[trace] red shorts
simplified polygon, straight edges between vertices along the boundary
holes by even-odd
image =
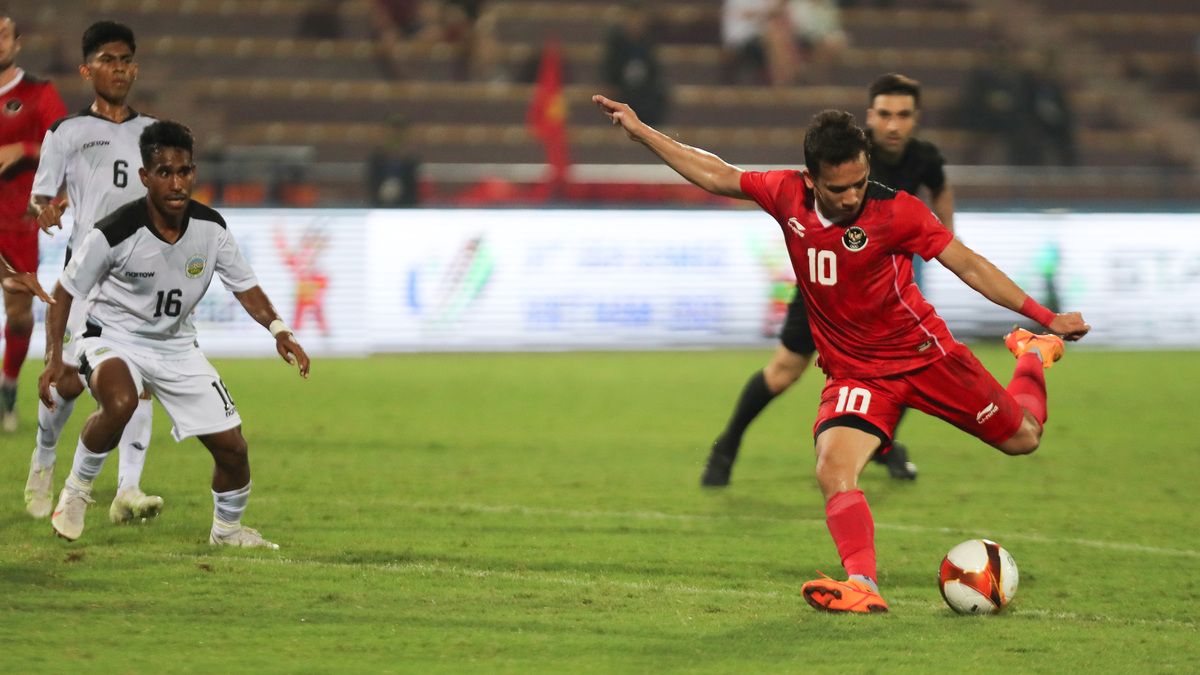
[[[0,222],[0,253],[16,271],[37,273],[38,263],[38,235],[39,229],[28,221],[21,221],[17,223],[7,222]]]
[[[861,418],[890,439],[903,408],[909,407],[940,418],[991,445],[996,445],[1012,437],[1018,430],[1024,418],[1024,410],[984,367],[965,345],[959,345],[943,358],[916,371],[880,378],[829,378],[823,391],[813,434],[826,422],[845,416]]]

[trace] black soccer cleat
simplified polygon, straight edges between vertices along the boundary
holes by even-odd
[[[714,451],[708,458],[706,466],[701,478],[701,483],[702,487],[724,487],[729,485],[733,460],[729,457]]]
[[[898,442],[893,442],[891,450],[883,455],[878,450],[871,460],[877,463],[885,465],[891,478],[905,480],[915,480],[917,476],[917,466],[909,460],[906,446]]]
[[[729,446],[723,434],[714,443],[701,478],[701,487],[724,487],[729,485],[732,468],[739,449],[737,445]]]

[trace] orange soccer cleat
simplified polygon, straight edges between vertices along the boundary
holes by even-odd
[[[867,584],[858,580],[838,581],[823,575],[821,579],[806,582],[801,590],[806,601],[815,609],[832,612],[881,613],[888,611],[888,606],[881,596]]]
[[[1050,334],[1037,335],[1027,330],[1015,326],[1012,331],[1004,337],[1004,345],[1018,358],[1031,350],[1036,348],[1041,355],[1044,368],[1048,369],[1064,355],[1064,343],[1060,337]]]

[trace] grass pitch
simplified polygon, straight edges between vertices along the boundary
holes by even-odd
[[[70,544],[51,536],[49,523],[26,517],[20,496],[32,444],[34,363],[23,380],[23,435],[0,437],[6,459],[0,474],[8,496],[0,513],[0,672],[190,672],[872,672],[1199,672],[1200,530],[1194,523],[1200,462],[1200,427],[1193,410],[1199,353],[1117,353],[1073,350],[1049,375],[1051,417],[1042,449],[1028,458],[1008,458],[941,422],[912,413],[900,431],[921,471],[915,484],[890,481],[881,467],[869,466],[861,479],[875,515],[882,590],[894,609],[883,616],[831,616],[812,611],[797,594],[816,569],[842,575],[813,476],[810,432],[821,377],[814,372],[772,405],[747,436],[731,488],[714,492],[697,487],[703,460],[745,379],[768,359],[768,351],[664,353],[423,355],[318,361],[308,383],[278,361],[224,361],[217,364],[246,421],[255,483],[246,522],[283,546],[280,552],[213,550],[205,544],[211,514],[210,459],[196,440],[174,444],[161,408],[143,486],[167,499],[165,514],[149,525],[113,527],[106,518],[115,483],[115,455],[100,478],[83,538]],[[997,617],[959,617],[944,606],[936,588],[937,565],[950,546],[971,537],[993,537],[1014,554],[1022,575],[1012,610]],[[65,478],[80,423],[93,404],[83,402],[67,430],[56,473],[56,486]],[[975,350],[1005,383],[1012,358],[995,346]]]

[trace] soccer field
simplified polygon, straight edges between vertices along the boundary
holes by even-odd
[[[49,523],[25,516],[20,495],[32,446],[32,391],[39,368],[31,363],[23,382],[23,436],[3,436],[6,504],[0,523],[0,672],[353,672],[1163,672],[1200,672],[1200,589],[1196,483],[1200,473],[1200,424],[1190,409],[1200,372],[1200,352],[1122,353],[1071,349],[1049,374],[1050,418],[1043,447],[1031,457],[1009,458],[939,421],[912,413],[901,430],[921,471],[916,483],[894,482],[872,464],[861,479],[876,518],[881,589],[893,608],[887,615],[839,616],[812,611],[797,592],[816,570],[842,576],[812,472],[811,427],[821,378],[814,372],[771,406],[748,435],[730,487],[717,493],[697,487],[703,460],[747,376],[766,361],[769,351],[630,353],[416,355],[317,361],[307,383],[279,361],[217,361],[246,422],[255,484],[245,522],[282,546],[279,552],[214,550],[205,543],[211,517],[210,458],[196,440],[174,444],[160,407],[143,486],[167,499],[164,515],[145,526],[112,526],[106,520],[117,472],[114,455],[100,477],[84,535],[74,544],[52,537]],[[992,537],[1011,551],[1020,567],[1021,585],[1010,611],[996,617],[959,617],[944,605],[935,584],[938,564],[950,546],[973,537]],[[56,487],[65,478],[86,403],[81,403],[60,448]],[[1001,347],[975,348],[985,364],[1006,383],[1013,360]]]

